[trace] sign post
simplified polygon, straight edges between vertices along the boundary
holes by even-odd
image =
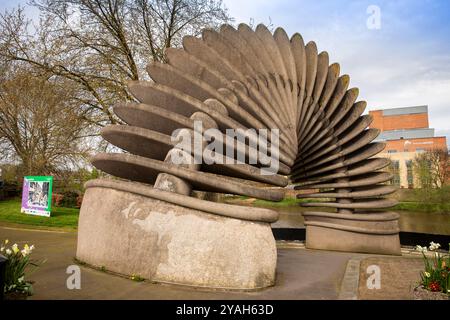
[[[22,198],[22,203],[21,212],[27,214],[43,216],[50,217],[52,197],[52,192],[53,176],[26,176],[24,178]]]

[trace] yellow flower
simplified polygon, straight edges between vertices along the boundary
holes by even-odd
[[[13,251],[16,255],[20,250],[18,248],[17,244],[15,244],[11,247]]]
[[[9,240],[7,238],[5,241],[5,245],[9,243]]]
[[[431,276],[430,273],[426,272],[423,274],[428,278]]]

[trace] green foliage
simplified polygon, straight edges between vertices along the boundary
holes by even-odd
[[[414,201],[407,201],[401,202],[392,209],[397,210],[403,210],[424,212],[441,213],[450,213],[450,186],[444,186],[441,188],[426,188],[410,190],[414,195],[407,200],[416,200]]]
[[[30,256],[35,246],[28,246],[27,243],[21,251],[16,243],[7,248],[8,240],[5,240],[0,250],[0,251],[7,259],[5,271],[5,282],[4,293],[17,292],[32,295],[33,290],[31,283],[25,280],[25,273],[29,266],[34,266],[35,268],[39,265],[30,260]]]
[[[415,249],[422,252],[424,262],[425,270],[421,272],[421,285],[426,289],[435,292],[442,292],[450,295],[450,249],[448,254],[443,254],[437,251],[441,245],[431,242],[429,248],[418,246]],[[428,250],[432,251],[432,256],[429,257]]]
[[[450,204],[450,185],[446,185],[448,186],[443,186],[440,188],[427,188],[415,189],[414,192],[417,201],[424,203],[431,203]]]
[[[73,191],[67,191],[62,194],[62,196],[63,196],[59,204],[59,206],[69,208],[73,208],[77,207],[77,201],[79,194]]]
[[[431,149],[417,155],[413,163],[414,171],[420,186],[425,191],[435,188],[440,188],[446,185],[448,181],[450,173],[448,169],[450,165],[450,157],[448,151],[445,149]]]
[[[252,203],[256,206],[260,206],[279,207],[284,207],[296,205],[302,202],[306,201],[302,199],[290,198],[286,198],[281,201],[277,202],[264,200],[258,199]]]
[[[411,202],[401,202],[396,205],[396,206],[391,209],[393,210],[414,211],[418,212],[437,213],[450,213],[450,203],[446,203],[442,204],[438,203],[433,203]]]
[[[73,208],[52,207],[51,217],[47,217],[28,215],[20,212],[21,208],[21,203],[19,199],[14,199],[12,200],[0,201],[0,221],[14,223],[47,227],[59,227],[57,228],[66,227],[72,229],[76,229],[78,224],[79,209]]]
[[[285,198],[281,201],[276,202],[274,201],[270,201],[258,199],[253,202],[254,206],[269,207],[286,207],[299,205],[301,203],[313,202],[318,202],[317,200],[305,199],[300,199],[289,197]]]

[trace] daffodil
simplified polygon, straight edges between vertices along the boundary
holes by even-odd
[[[9,240],[7,238],[4,243],[5,243],[5,245],[9,243]]]
[[[439,249],[442,246],[438,243],[430,242],[429,250],[432,251]]]
[[[431,276],[429,272],[424,272],[424,275],[428,278]]]
[[[30,254],[32,249],[27,245],[29,244],[25,244],[25,245],[23,249],[22,251],[21,249],[22,256],[25,257]]]
[[[419,245],[416,246],[416,251],[417,251],[425,253],[427,252],[427,247],[423,247]]]
[[[9,248],[7,249],[6,249],[5,253],[6,251],[6,255],[11,255],[12,253],[12,252]]]
[[[20,251],[17,244],[15,244],[11,247],[14,253],[15,254],[16,254]]]

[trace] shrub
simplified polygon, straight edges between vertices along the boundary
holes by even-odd
[[[416,246],[416,250],[421,251],[424,259],[425,270],[421,272],[421,285],[426,289],[435,292],[442,292],[450,295],[450,249],[448,254],[442,254],[437,251],[441,245],[437,243],[431,242],[429,248],[426,247]],[[428,254],[428,250],[435,254],[431,255]]]
[[[60,203],[61,206],[64,207],[70,208],[71,207],[77,207],[77,201],[79,194],[73,191],[66,191],[62,193],[63,197]]]
[[[52,206],[58,206],[58,208],[61,204],[62,198],[63,200],[63,195],[61,194],[56,193],[52,194]]]
[[[13,244],[10,248],[6,247],[8,240],[5,240],[3,245],[0,249],[0,252],[6,256],[7,260],[6,264],[5,277],[5,282],[4,293],[13,293],[15,292],[30,295],[32,295],[32,287],[31,283],[25,280],[25,271],[27,267],[31,265],[37,267],[38,265],[30,261],[30,256],[34,248],[34,245],[28,246],[27,243],[21,251],[18,247],[17,244]]]
[[[83,200],[83,195],[79,195],[77,198],[77,202],[76,207],[79,208],[80,208]]]

